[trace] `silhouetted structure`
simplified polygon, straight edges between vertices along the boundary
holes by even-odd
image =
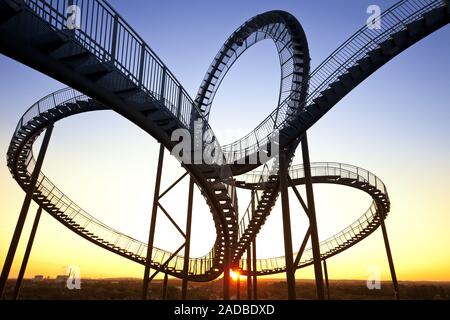
[[[291,14],[281,11],[271,11],[255,16],[240,27],[229,37],[214,59],[205,76],[195,100],[191,99],[176,78],[150,48],[112,7],[104,0],[94,0],[88,3],[78,1],[0,0],[0,49],[2,53],[71,86],[49,95],[30,107],[19,121],[8,151],[8,166],[13,176],[27,193],[0,278],[0,293],[3,293],[31,200],[75,233],[101,247],[145,266],[142,298],[146,298],[150,281],[160,272],[164,274],[162,298],[168,295],[168,275],[183,279],[181,294],[186,299],[188,281],[206,282],[224,275],[223,298],[230,298],[230,269],[235,268],[245,275],[254,276],[247,283],[247,297],[258,298],[257,276],[285,272],[289,299],[296,299],[294,271],[299,268],[314,264],[317,299],[324,299],[329,284],[326,270],[324,286],[322,262],[366,238],[381,224],[395,291],[398,299],[398,286],[384,222],[390,207],[389,197],[383,182],[370,172],[354,166],[337,163],[310,163],[306,131],[356,86],[399,53],[449,22],[449,4],[443,0],[420,0],[400,1],[381,15],[382,25],[380,29],[362,28],[337,49],[310,74],[310,56],[306,37],[300,24]],[[107,226],[86,212],[53,184],[40,170],[54,125],[59,120],[79,113],[106,109],[112,109],[145,130],[160,143],[159,159],[148,244],[138,241]],[[195,137],[196,120],[202,120],[201,137],[208,131],[210,140],[218,142],[208,123],[213,100],[222,80],[239,56],[254,44],[265,39],[274,41],[279,57],[282,74],[279,101],[274,111],[253,131],[237,141],[222,147],[218,158],[225,163],[183,163],[186,172],[163,192],[160,188],[164,149],[172,150],[177,143],[170,138],[175,129],[185,129]],[[373,203],[364,215],[344,230],[329,239],[319,242],[315,212],[313,183],[328,183],[345,185],[363,190],[372,197]],[[211,210],[217,234],[215,244],[207,255],[197,258],[189,257],[194,182],[198,186]],[[256,237],[281,192],[285,257],[256,260]],[[190,179],[186,230],[182,230],[159,201],[188,174]],[[169,252],[153,246],[158,208],[167,216],[186,241],[174,252]],[[292,246],[288,188],[293,189],[309,220],[310,224],[299,251],[294,254]],[[237,203],[237,188],[252,189],[252,199],[239,221]],[[70,5],[77,5],[81,13],[96,12],[85,16],[75,28],[67,23],[66,8]],[[45,129],[46,134],[36,162],[33,157],[32,145]],[[301,143],[303,165],[291,165],[294,152]],[[275,156],[273,145],[279,146],[280,156],[266,163],[262,155]],[[295,187],[305,183],[307,195],[306,202]],[[194,145],[191,155],[197,151],[204,155],[206,144]],[[311,238],[312,248],[306,249],[307,240]],[[262,171],[251,171],[261,165]],[[30,251],[34,233],[29,240]],[[27,255],[22,266],[25,271]]]

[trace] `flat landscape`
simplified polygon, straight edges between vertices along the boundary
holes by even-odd
[[[81,281],[81,289],[69,290],[64,282],[59,282],[53,279],[46,279],[39,281],[26,279],[22,286],[20,298],[33,300],[46,299],[90,300],[95,299],[140,299],[142,284],[142,280],[138,279],[87,279]],[[393,292],[390,282],[382,282],[379,290],[369,290],[366,286],[366,282],[359,280],[330,280],[330,298],[338,300],[354,299],[361,300],[393,299]],[[423,299],[427,300],[450,299],[450,282],[414,282],[406,281],[400,283],[400,294],[402,299]],[[222,289],[222,281],[219,280],[207,283],[189,283],[188,299],[221,299]],[[258,279],[258,299],[287,299],[286,283],[279,279]],[[315,289],[313,280],[297,280],[297,299],[315,299]],[[167,294],[167,299],[179,299],[181,292],[181,281],[174,279],[169,279]],[[153,280],[149,299],[162,299],[162,280]],[[9,299],[12,295],[15,280],[9,280],[5,298]],[[245,279],[242,279],[240,291],[242,299],[246,299],[247,288]],[[232,299],[236,299],[236,284],[235,282],[231,292]]]

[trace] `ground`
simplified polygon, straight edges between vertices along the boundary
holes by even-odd
[[[140,299],[142,285],[142,281],[138,279],[104,279],[100,280],[86,279],[81,281],[81,290],[69,290],[64,282],[59,282],[52,280],[35,281],[31,280],[24,280],[20,295],[21,299]],[[393,299],[392,285],[388,282],[382,282],[380,290],[368,290],[365,281],[349,280],[330,280],[330,293],[331,299]],[[400,294],[402,299],[450,299],[450,282],[400,282]],[[277,279],[259,279],[258,284],[258,299],[287,299],[287,289],[285,281]],[[188,299],[220,299],[222,292],[222,280],[205,283],[189,283]],[[297,299],[314,299],[316,294],[313,280],[297,280]],[[179,299],[181,290],[181,281],[170,278],[167,293],[167,299]],[[154,280],[151,285],[150,299],[160,299],[162,294],[162,280]],[[246,279],[242,279],[240,292],[242,299],[246,299],[247,290]],[[11,297],[14,284],[14,280],[10,280],[5,295],[7,299]],[[231,293],[232,299],[236,299],[236,284],[234,282]]]

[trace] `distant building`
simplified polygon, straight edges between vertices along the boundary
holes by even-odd
[[[65,282],[63,283],[67,282],[67,281],[69,277],[68,275],[57,275],[55,279],[56,282],[61,282],[61,283]]]
[[[39,282],[44,280],[44,276],[42,275],[35,275],[33,279],[34,282]]]

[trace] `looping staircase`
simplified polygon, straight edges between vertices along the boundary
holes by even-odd
[[[194,179],[210,207],[217,234],[216,242],[210,252],[202,258],[189,258],[189,275],[181,274],[183,257],[157,248],[153,250],[152,267],[162,272],[194,281],[206,281],[214,279],[222,273],[225,263],[226,252],[232,250],[234,262],[245,265],[245,260],[239,259],[251,239],[257,234],[278,197],[277,178],[267,174],[267,170],[255,174],[248,172],[262,164],[239,164],[241,160],[268,146],[273,132],[280,130],[279,149],[287,150],[291,160],[301,135],[362,81],[401,52],[450,21],[450,8],[447,0],[402,0],[382,14],[382,28],[377,30],[363,27],[335,51],[313,72],[309,73],[309,56],[306,39],[299,24],[294,18],[277,11],[259,15],[248,21],[232,35],[216,57],[203,82],[196,100],[192,100],[172,73],[123,18],[106,1],[52,0],[0,0],[0,52],[72,87],[47,96],[31,107],[21,119],[12,138],[7,156],[9,169],[22,188],[26,188],[34,163],[31,147],[38,136],[49,124],[78,113],[106,109],[114,110],[147,132],[171,151],[175,143],[171,138],[172,131],[182,128],[193,132],[194,120],[203,119],[203,131],[212,132],[207,120],[214,95],[227,71],[241,53],[258,41],[271,38],[275,43],[279,54],[282,71],[281,99],[275,110],[254,130],[236,142],[222,147],[224,159],[231,160],[231,165],[208,164],[184,165]],[[145,244],[108,227],[88,214],[59,190],[45,175],[41,173],[34,200],[55,218],[77,234],[106,249],[139,263],[145,263]],[[368,173],[367,178],[355,167],[338,168],[334,165],[318,165],[329,173],[313,175],[314,183],[334,183],[352,186],[370,194],[375,201],[365,215],[345,230],[321,244],[322,258],[329,257],[355,244],[372,232],[389,210],[389,201],[385,187]],[[246,213],[238,224],[236,190],[233,175],[250,173],[245,179],[256,176],[256,182],[236,180],[239,186],[255,188],[259,194],[254,217]],[[258,260],[258,274],[268,274],[282,271],[284,267],[282,257]],[[80,6],[83,18],[79,29],[70,29],[67,25],[66,9],[69,3]],[[312,255],[306,250],[297,267],[305,266],[312,263]],[[301,169],[294,166],[291,170],[292,179],[301,184]],[[301,30],[293,37],[291,30]],[[213,132],[212,140],[218,144]]]
[[[401,0],[380,15],[381,29],[371,29],[367,26],[363,27],[354,34],[325,59],[305,80],[309,82],[309,92],[302,109],[295,117],[288,117],[279,122],[278,114],[285,114],[290,108],[292,97],[288,96],[285,100],[280,102],[270,115],[259,124],[256,128],[240,139],[228,145],[222,146],[226,150],[230,149],[235,150],[241,148],[238,153],[245,155],[267,144],[274,128],[280,129],[280,149],[290,145],[360,83],[397,55],[428,35],[449,23],[450,17],[448,0]],[[257,166],[240,168],[237,159],[232,167],[235,172],[240,174]]]
[[[32,145],[40,134],[49,124],[79,113],[108,109],[106,107],[84,95],[70,88],[65,88],[42,99],[30,108],[24,115],[19,122],[7,153],[8,159],[8,165],[14,177],[25,190],[28,185],[35,163],[32,151]],[[36,190],[33,195],[33,199],[57,220],[74,232],[101,247],[139,263],[144,264],[146,260],[147,244],[126,235],[104,224],[85,211],[59,189],[41,172]],[[208,254],[202,257],[189,259],[189,278],[195,281],[205,281],[218,276],[222,270],[215,252],[217,244]],[[168,262],[168,258],[172,256],[171,252],[154,247],[152,258],[152,268],[163,271],[174,276],[180,277],[183,269],[183,256],[177,254]]]
[[[294,118],[290,117],[279,124],[275,121],[275,115],[288,107],[287,101],[282,101],[276,109],[259,125],[250,133],[231,145],[247,145],[249,150],[268,143],[267,137],[273,132],[273,128],[279,128],[280,135],[279,140],[280,149],[298,144],[298,138],[355,87],[386,63],[403,51],[426,36],[450,22],[450,7],[447,0],[402,0],[381,14],[382,29],[370,29],[365,25],[338,48],[313,71],[306,80],[309,81],[309,92],[303,107]],[[240,235],[237,247],[237,257],[241,257],[249,242],[253,240],[261,228],[275,203],[278,195],[277,175],[269,177],[269,183],[265,184],[262,201],[258,201],[258,208],[253,215],[250,204],[239,222]],[[321,248],[321,252],[340,252],[342,248],[347,248],[358,241],[349,241],[350,245],[344,245],[340,243],[335,246]],[[269,263],[279,266],[284,263],[281,258],[261,260],[260,264]],[[374,222],[368,224],[370,231],[363,231],[367,235],[372,231],[372,227],[376,228],[379,224]],[[263,178],[260,171],[252,175],[258,182]],[[245,181],[238,177],[237,185],[245,188]],[[270,268],[266,266],[260,270],[271,273]],[[252,144],[254,137],[265,137]],[[276,272],[281,272],[278,266]],[[321,256],[327,258],[326,253]],[[240,151],[244,154],[249,151]],[[328,246],[332,242],[326,242]]]
[[[334,184],[352,187],[365,192],[371,196],[373,201],[367,211],[359,218],[349,226],[335,235],[321,242],[320,245],[321,259],[325,259],[337,254],[354,245],[372,233],[379,225],[382,218],[386,218],[390,208],[390,203],[388,194],[385,185],[378,177],[366,170],[355,166],[346,164],[325,162],[326,163],[311,163],[312,183],[323,183]],[[238,186],[243,188],[247,188],[253,190],[264,190],[267,184],[273,184],[275,177],[266,173],[256,172],[244,174]],[[257,259],[257,274],[262,275],[267,274],[271,274],[285,271],[285,257],[275,257],[277,258],[261,259]],[[294,184],[298,185],[305,184],[303,165],[294,165],[289,169],[289,174]],[[307,248],[304,252],[296,268],[301,268],[313,264],[313,259],[311,248]],[[246,274],[247,267],[247,263],[246,259],[241,259],[240,264],[243,274]]]

